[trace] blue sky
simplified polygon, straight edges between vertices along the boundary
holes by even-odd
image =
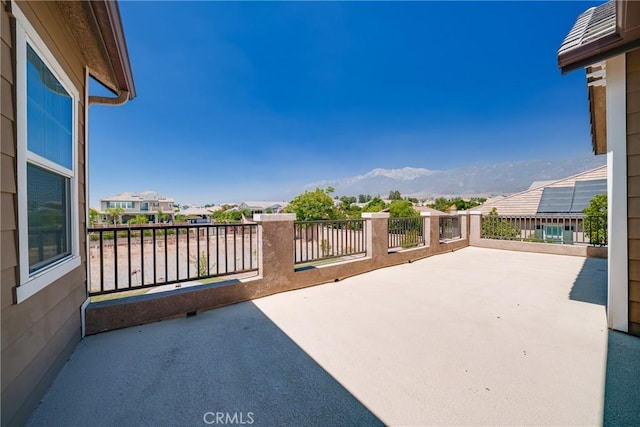
[[[377,167],[396,168],[407,166],[440,169],[533,159],[564,158],[591,152],[584,71],[560,76],[555,52],[580,13],[599,2],[391,2],[299,3],[119,2],[138,96],[122,107],[91,106],[90,114],[90,203],[96,207],[99,198],[125,191],[155,190],[182,203],[212,203],[259,199],[278,200],[299,192],[310,182],[359,175]]]

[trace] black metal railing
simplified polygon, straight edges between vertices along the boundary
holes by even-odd
[[[257,256],[257,224],[220,225],[216,224],[181,225],[146,225],[88,228],[90,263],[90,295],[98,295],[227,275],[257,271],[258,267]]]
[[[366,230],[364,220],[322,220],[320,221],[298,221],[294,222],[295,263],[298,264],[334,258],[366,254]]]
[[[545,243],[574,244],[585,244],[593,246],[604,246],[608,245],[607,226],[607,216],[587,216],[580,214],[578,215],[524,215],[520,216],[502,215],[483,215],[481,237],[488,239],[511,240]]]
[[[425,245],[424,222],[423,217],[405,217],[401,218],[388,218],[388,249],[395,249],[400,248],[405,249]]]
[[[462,237],[461,230],[460,220],[459,216],[438,216],[439,220],[439,239],[443,241],[459,239]]]

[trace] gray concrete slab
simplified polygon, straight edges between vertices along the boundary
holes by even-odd
[[[602,287],[606,287],[606,260],[472,248],[353,277],[340,282],[284,293],[184,318],[91,336],[82,341],[31,419],[29,425],[205,425],[205,413],[243,414],[246,423],[249,411],[254,425],[576,425],[597,425],[603,422],[607,346],[613,336],[607,333]],[[634,413],[613,402],[605,406],[622,413],[616,420],[633,420]],[[606,378],[608,398],[616,399],[617,380],[610,386]]]
[[[288,425],[383,425],[375,416],[301,350],[252,303],[248,302],[218,309],[187,318],[175,319],[88,337],[80,343],[29,422],[30,426],[195,426],[229,424],[249,424],[257,426]]]

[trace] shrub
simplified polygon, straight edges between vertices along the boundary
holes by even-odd
[[[606,245],[608,240],[607,237],[607,220],[608,216],[607,207],[607,194],[603,195],[597,195],[592,198],[588,207],[582,211],[587,215],[583,223],[584,231],[591,245]]]
[[[496,208],[493,208],[487,217],[483,218],[482,225],[482,231],[481,238],[498,239],[503,239],[512,240],[520,238],[520,229],[512,224],[508,221],[500,218]]]

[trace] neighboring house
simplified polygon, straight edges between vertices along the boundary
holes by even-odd
[[[270,213],[280,213],[285,206],[284,202],[262,201],[246,201],[237,206],[236,210],[249,210],[251,213],[251,217],[255,214]]]
[[[595,154],[607,154],[608,168],[608,302],[607,306],[609,327],[640,336],[640,1],[619,0],[591,8],[581,14],[559,49],[558,64],[563,74],[580,69],[586,69],[588,99],[591,123],[592,144]]]
[[[479,210],[486,214],[495,208],[500,215],[534,215],[538,214],[553,215],[581,214],[595,194],[607,194],[607,166],[605,165],[564,179],[553,181],[536,181],[527,190],[497,199],[488,200],[482,205],[473,210]]]
[[[428,213],[432,215],[445,215],[447,214],[436,209],[426,206],[413,206],[414,209],[420,213],[424,213],[422,212]]]
[[[8,426],[24,424],[82,337],[83,311],[88,303],[86,233],[88,218],[87,122],[89,106],[93,104],[119,105],[136,96],[117,2],[102,0],[74,2],[34,2],[1,0],[1,116],[2,140],[1,163],[1,329],[2,341],[1,364],[1,425]],[[89,96],[90,75],[115,94],[114,98]]]
[[[186,218],[188,222],[193,223],[207,223],[211,222],[211,217],[212,213],[211,209],[194,206],[190,206],[187,208],[179,211],[178,214],[182,215]]]
[[[114,196],[104,198],[100,200],[100,213],[106,217],[108,216],[108,209],[118,207],[123,209],[122,222],[125,223],[130,219],[142,214],[147,215],[150,222],[159,222],[158,213],[174,216],[174,199],[167,198],[152,191],[146,191],[142,192],[130,192],[120,193]]]

